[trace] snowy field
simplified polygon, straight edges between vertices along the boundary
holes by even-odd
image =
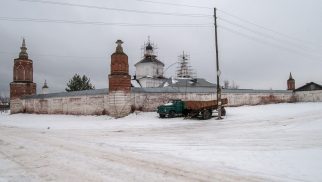
[[[296,104],[282,104],[258,106],[247,106],[232,108],[227,108],[227,115],[225,119],[219,121],[214,118],[210,120],[186,120],[182,118],[166,119],[159,119],[156,113],[135,113],[125,118],[115,119],[105,116],[75,116],[19,114],[14,115],[0,114],[0,182],[7,181],[133,181],[141,182],[146,181],[253,181],[322,181],[322,103],[300,103]]]

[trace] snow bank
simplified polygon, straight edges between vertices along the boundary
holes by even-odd
[[[220,121],[215,118],[208,120],[186,120],[182,118],[160,119],[157,113],[134,113],[124,118],[116,119],[106,116],[78,116],[19,114],[14,115],[0,114],[0,126],[16,127],[24,129],[33,129],[37,131],[43,131],[50,128],[52,138],[67,135],[69,140],[73,140],[72,136],[78,139],[72,142],[78,144],[85,143],[89,146],[111,147],[136,153],[145,156],[146,160],[156,161],[177,159],[188,161],[193,165],[202,166],[201,171],[209,171],[228,170],[235,174],[257,176],[270,180],[285,181],[322,181],[322,126],[322,103],[297,103],[295,104],[283,104],[252,106],[247,106],[227,108],[227,115],[225,119]],[[0,180],[2,174],[0,170]]]

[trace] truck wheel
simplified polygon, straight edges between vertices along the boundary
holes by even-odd
[[[224,107],[222,108],[221,109],[221,116],[226,116],[226,111]]]
[[[159,114],[160,118],[165,118],[165,114]]]
[[[169,114],[168,118],[169,117],[170,118],[174,118],[175,116],[175,111],[170,111]]]
[[[204,120],[212,118],[211,117],[212,113],[208,110],[204,110],[202,113],[202,117]]]
[[[189,112],[186,110],[183,111],[183,116],[186,117],[188,116]]]

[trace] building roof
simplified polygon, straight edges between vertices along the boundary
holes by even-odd
[[[216,87],[216,84],[211,83],[206,80],[202,78],[194,78],[196,79],[190,78],[186,79],[182,78],[178,79],[170,78],[166,80],[160,87]]]
[[[143,57],[145,58],[143,59],[134,65],[137,66],[138,64],[145,63],[154,63],[159,64],[163,66],[164,66],[164,63],[163,63],[157,59],[156,60],[156,56],[145,56],[147,57]]]
[[[145,46],[144,53],[144,58],[142,60],[135,64],[136,67],[138,65],[136,64],[147,63],[154,63],[159,64],[163,66],[164,66],[164,63],[163,63],[157,59],[155,58],[157,57],[154,53],[154,45],[150,42],[150,38],[148,36],[148,43],[143,46]]]
[[[47,84],[46,79],[42,88],[45,89],[45,88],[49,88]]]
[[[216,93],[216,87],[159,87],[151,88],[153,87],[149,88],[132,88],[132,93]],[[262,90],[244,89],[224,89],[223,88],[222,93],[255,93],[253,94],[260,93],[292,93],[292,91],[284,90]]]
[[[294,81],[293,77],[292,76],[291,71],[289,77],[288,81]]]
[[[139,81],[135,79],[131,80],[131,87],[142,87]]]
[[[312,82],[306,84],[305,85],[298,88],[293,91],[309,91],[318,90],[322,90],[322,86],[316,83]]]
[[[136,93],[211,93],[216,93],[216,87],[155,87],[145,88],[132,87],[131,92],[135,94]],[[58,93],[42,94],[27,96],[23,97],[23,99],[43,99],[52,98],[69,97],[88,96],[107,95],[108,93],[108,88],[103,88],[105,89],[83,90],[85,91],[63,92]],[[293,91],[281,90],[264,90],[242,89],[224,89],[223,88],[222,93],[248,93],[252,94],[263,93],[290,93]]]

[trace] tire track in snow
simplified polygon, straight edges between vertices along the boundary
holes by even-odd
[[[122,181],[205,181],[211,181],[215,180],[224,181],[263,181],[264,179],[251,176],[241,176],[234,174],[230,171],[226,172],[218,170],[218,172],[193,167],[190,163],[176,160],[161,160],[158,158],[149,157],[144,154],[137,154],[113,148],[101,147],[95,147],[82,146],[76,138],[69,138],[71,140],[61,139],[59,135],[55,135],[54,132],[42,133],[38,131],[24,129],[0,127],[1,133],[2,140],[12,143],[11,146],[5,149],[17,160],[27,165],[30,171],[36,173],[49,171],[47,174],[39,175],[40,178],[48,181],[64,179],[80,179],[80,181],[99,181],[103,179],[112,179]],[[14,151],[18,145],[24,145],[24,150]],[[175,161],[179,163],[175,164],[168,161]],[[93,167],[93,170],[87,171],[85,170]],[[89,167],[83,166],[85,162]],[[61,158],[58,156],[65,156],[65,158]],[[62,162],[59,160],[67,160]],[[73,169],[73,164],[76,167]],[[112,171],[112,173],[107,172]]]

